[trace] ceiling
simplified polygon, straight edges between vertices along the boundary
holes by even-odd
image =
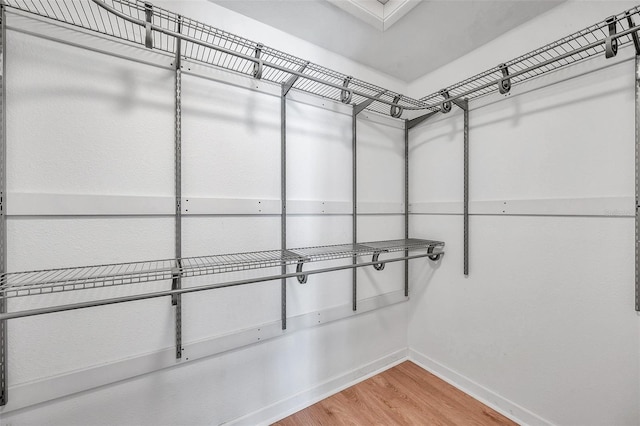
[[[348,12],[349,8],[353,9],[353,4],[368,0],[209,0],[219,5],[254,19],[397,78],[406,82],[410,82],[460,57],[506,32],[560,4],[566,0],[402,0],[407,4],[404,15],[392,24],[382,29],[354,14]],[[381,4],[376,1],[378,7],[388,8],[392,3]]]

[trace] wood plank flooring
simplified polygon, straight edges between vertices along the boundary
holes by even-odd
[[[294,414],[276,423],[277,426],[290,426],[377,425],[514,425],[517,424],[411,362],[407,361],[394,367]]]

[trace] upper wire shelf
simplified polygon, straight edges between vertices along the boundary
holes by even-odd
[[[346,101],[346,89],[351,93],[347,103],[357,104],[376,99],[366,109],[388,115],[395,104],[403,109],[423,109],[422,102],[324,67],[275,49],[227,32],[140,0],[105,0],[99,2],[111,10],[99,6],[97,2],[82,0],[6,0],[5,4],[10,7],[68,24],[153,48],[160,51],[175,54],[178,36],[182,37],[181,56],[186,59],[255,77],[256,67],[260,60],[263,65],[260,78],[281,85],[286,84],[294,75],[300,77],[294,84],[292,88],[337,101]],[[153,30],[148,32],[145,26],[146,21],[152,25]]]
[[[186,17],[140,0],[3,0],[9,7],[169,53],[175,54],[178,39],[182,39],[181,50],[182,57],[199,63],[222,68],[282,85],[292,84],[292,88],[343,103],[366,106],[367,110],[399,118],[408,110],[418,110],[430,112],[449,112],[452,101],[473,99],[498,91],[505,94],[513,85],[597,55],[615,56],[619,47],[634,43],[639,54],[640,44],[637,39],[640,20],[640,6],[634,7],[568,36],[417,100],[366,82]]]
[[[368,255],[417,249],[425,249],[434,255],[441,254],[444,246],[444,242],[420,239],[401,239],[397,240],[311,247],[283,250],[275,250],[227,254],[136,262],[7,273],[0,275],[0,294],[6,298],[71,291],[84,289],[132,284],[248,270],[354,257]]]
[[[637,32],[640,28],[640,6],[636,6],[572,34],[471,77],[419,99],[430,107],[441,105],[445,93],[451,100],[458,99],[464,99],[471,100],[498,91],[502,93],[508,92],[511,86],[592,57],[601,55],[609,58],[615,56],[619,48],[634,43],[636,50],[636,54],[640,54],[640,44],[637,37]]]

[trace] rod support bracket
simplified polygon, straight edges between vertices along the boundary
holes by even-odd
[[[178,267],[173,268],[171,272],[172,274],[172,290],[178,289],[179,287],[179,281],[181,277],[181,270],[180,266],[176,266]],[[175,306],[178,304],[178,295],[173,295],[171,298],[171,304]]]
[[[439,253],[432,255],[428,256],[430,260],[434,261],[438,261],[442,257],[443,253]],[[435,247],[431,246],[427,248],[427,253],[433,253]]]
[[[383,250],[381,251],[379,250],[374,252],[372,258],[372,262],[378,262],[378,259],[380,254],[384,252],[388,252],[388,250]],[[375,263],[373,266],[375,270],[380,271],[384,270],[385,266],[385,262],[379,262],[380,263]]]
[[[341,90],[340,98],[341,102],[345,104],[349,104],[351,102],[353,94],[352,91],[347,89],[347,88],[353,77],[349,76],[344,79],[342,86],[345,89]]]
[[[508,66],[504,63],[499,65],[499,68],[502,74],[502,78],[499,83],[499,92],[502,94],[506,94],[510,92],[511,88],[511,79],[510,81]]]
[[[608,24],[609,35],[606,39],[605,44],[605,58],[611,58],[616,56],[618,51],[618,40],[614,37],[616,34],[617,21],[615,16],[610,16],[606,21]]]
[[[304,284],[308,282],[307,281],[308,276],[306,275],[299,275],[298,274],[297,279],[300,284]],[[301,273],[303,268],[304,262],[304,260],[300,259],[302,260],[298,260],[296,270],[297,273]]]
[[[150,3],[144,2],[145,12],[145,47],[153,50],[153,41],[152,30],[151,26],[153,15],[153,5]]]
[[[391,105],[390,109],[390,113],[391,117],[396,118],[400,118],[404,110],[404,108],[403,107],[398,105],[398,103],[401,99],[403,95],[397,94],[393,99],[393,101],[394,105]]]
[[[452,109],[452,103],[450,100],[450,96],[448,90],[444,89],[440,91],[440,92],[444,99],[444,100],[441,104],[441,112],[447,114],[445,113],[449,113]]]
[[[253,77],[257,79],[261,79],[262,78],[263,68],[263,61],[261,58],[262,48],[263,50],[264,45],[260,43],[258,43],[255,48],[254,53],[254,57],[259,61],[255,62],[254,61],[253,70]]]

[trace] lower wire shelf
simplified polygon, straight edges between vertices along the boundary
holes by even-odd
[[[258,277],[220,283],[109,298],[0,314],[0,320],[24,317],[56,312],[193,292],[295,277],[303,284],[309,275],[367,266],[374,266],[376,270],[382,270],[387,263],[425,257],[435,261],[444,254],[444,242],[421,239],[401,239],[394,240],[323,246],[262,251],[124,263],[6,273],[0,276],[0,297],[7,299],[26,296],[75,291],[84,289],[128,285],[150,282],[282,266],[297,265],[296,272]],[[372,255],[371,262],[343,265],[302,272],[304,263],[349,258],[354,258]],[[405,256],[379,260],[381,253],[403,252]],[[415,250],[424,250],[422,254],[409,254]]]

